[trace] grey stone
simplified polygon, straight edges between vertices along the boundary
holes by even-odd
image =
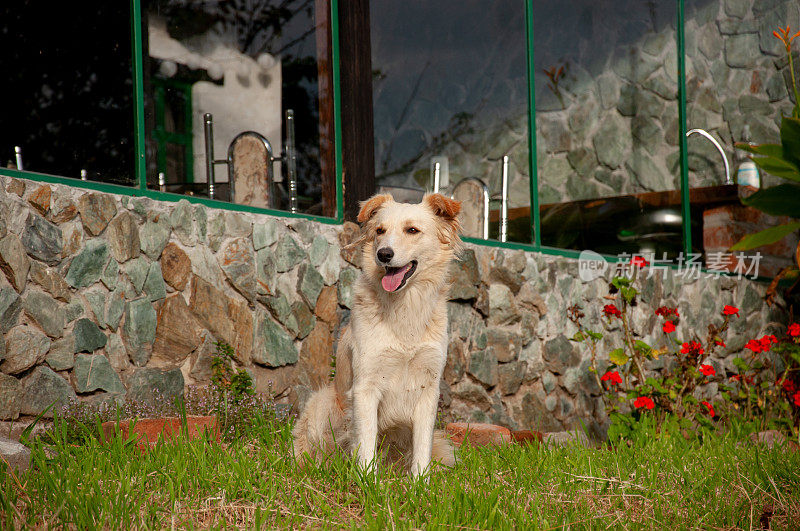
[[[580,361],[580,357],[571,343],[562,333],[555,338],[545,343],[543,357],[549,370],[557,374],[564,374],[567,369],[577,365]]]
[[[152,344],[155,338],[157,319],[157,314],[150,301],[146,299],[140,299],[129,302],[126,306],[125,321],[123,328],[123,337],[130,357],[134,364],[140,367],[146,365],[152,350]]]
[[[358,270],[351,268],[346,268],[341,270],[339,277],[339,282],[337,288],[338,299],[341,305],[352,310],[354,289],[356,281],[358,277]]]
[[[555,375],[549,371],[546,370],[542,372],[541,379],[542,385],[545,392],[549,394],[554,390],[557,383],[557,379]]]
[[[315,235],[315,225],[307,220],[301,219],[292,222],[289,224],[290,228],[300,235],[302,241],[307,244],[311,243]]]
[[[256,292],[255,255],[249,239],[243,237],[239,237],[225,242],[217,257],[220,267],[236,290],[240,292],[247,300],[252,302],[255,298]]]
[[[272,219],[267,219],[262,223],[255,223],[253,226],[253,232],[252,236],[254,249],[257,251],[273,244],[278,240],[278,222]]]
[[[497,358],[494,353],[487,349],[487,350],[476,351],[471,354],[468,366],[468,372],[478,380],[484,384],[491,387],[497,384],[498,378],[498,365]]]
[[[659,60],[646,54],[642,54],[639,50],[634,47],[623,47],[617,49],[612,60],[612,70],[624,79],[636,83],[640,83],[652,74],[660,65]]]
[[[510,331],[494,327],[489,327],[486,332],[487,340],[487,345],[497,357],[498,361],[503,363],[512,361],[516,359],[521,349],[520,338],[518,334]]]
[[[92,352],[105,346],[107,341],[106,337],[96,324],[90,320],[85,318],[80,318],[75,324],[73,330],[75,352]]]
[[[13,473],[20,475],[29,468],[31,451],[25,446],[20,443],[4,437],[0,437],[0,461],[7,465]]]
[[[289,329],[294,330],[293,333],[296,334],[297,328],[297,324],[295,320],[293,327],[289,327],[287,320],[291,317],[293,317],[291,306],[283,294],[262,298],[261,300],[270,311],[274,318]]]
[[[277,367],[297,363],[298,359],[298,351],[291,337],[285,332],[281,326],[276,323],[266,314],[261,314],[257,325],[255,346],[253,352],[252,360],[257,363],[271,367]]]
[[[541,397],[531,393],[526,393],[522,399],[522,415],[525,425],[537,431],[545,432],[564,429],[559,421],[553,417],[551,412],[553,408],[547,408],[549,402],[555,399],[555,396]]]
[[[226,236],[231,237],[243,237],[249,239],[252,233],[252,223],[241,213],[229,211],[225,213],[225,228]]]
[[[476,298],[478,294],[477,286],[480,282],[480,275],[474,250],[470,249],[465,249],[458,257],[456,261],[451,262],[449,269],[449,278],[453,281],[448,295],[449,300],[470,300]]]
[[[30,276],[32,282],[36,283],[55,298],[64,302],[68,302],[71,299],[70,294],[69,287],[64,280],[62,275],[54,268],[48,268],[35,261],[31,263]]]
[[[217,261],[212,252],[206,246],[199,246],[188,250],[187,254],[190,258],[192,266],[192,272],[199,277],[215,286],[221,286],[225,283],[225,278],[223,273],[219,266]]]
[[[0,367],[0,371],[9,374],[18,374],[28,369],[43,360],[51,345],[50,339],[44,334],[33,327],[22,325],[11,329],[6,336],[6,355]]]
[[[84,307],[81,301],[76,298],[76,299],[71,302],[65,306],[65,313],[66,321],[69,323],[80,317],[84,314]]]
[[[219,248],[220,245],[226,236],[225,227],[225,220],[224,213],[221,212],[212,217],[208,223],[207,240],[212,251],[216,252]]]
[[[159,262],[152,262],[149,267],[146,279],[143,285],[143,290],[147,295],[148,300],[152,302],[166,298],[166,285],[163,278],[161,267]]]
[[[130,281],[136,291],[136,294],[140,294],[142,291],[149,272],[149,266],[147,262],[143,257],[139,257],[128,262],[122,266],[123,271]]]
[[[579,176],[586,178],[590,178],[597,166],[598,162],[595,152],[584,147],[568,152],[567,159]]]
[[[763,116],[772,116],[774,112],[774,106],[765,100],[749,94],[746,94],[739,97],[739,109],[741,113],[747,116],[754,114],[759,114]]]
[[[776,102],[782,100],[788,96],[787,88],[785,80],[783,76],[779,74],[773,74],[770,78],[766,85],[766,91],[769,97],[770,102]]]
[[[754,66],[757,55],[756,50],[759,50],[759,38],[757,34],[741,34],[728,37],[724,42],[724,55],[726,64],[732,68],[750,68]]]
[[[747,14],[749,10],[749,2],[745,2],[741,0],[725,0],[723,2],[725,14],[732,17],[740,18],[744,18]]]
[[[489,398],[483,386],[474,383],[466,379],[464,379],[453,387],[452,396],[455,398],[473,403],[479,405],[489,403]]]
[[[19,417],[20,410],[21,386],[20,381],[12,376],[0,373],[0,419],[4,420],[15,419]]]
[[[169,241],[171,229],[167,216],[163,214],[147,221],[141,228],[139,232],[140,248],[151,260],[157,260]]]
[[[620,85],[617,77],[610,72],[606,72],[597,79],[598,87],[598,92],[602,106],[606,109],[612,108],[617,102],[619,98],[619,91]]]
[[[621,118],[615,116],[605,120],[598,131],[593,138],[593,144],[598,158],[600,162],[613,169],[619,167],[624,160],[631,149],[632,145],[630,132]]]
[[[108,195],[97,193],[82,194],[78,201],[77,207],[85,230],[91,235],[96,236],[102,232],[117,212],[117,208],[114,199]]]
[[[108,260],[108,249],[107,244],[102,240],[97,239],[88,241],[85,247],[81,253],[74,257],[67,272],[65,279],[70,286],[77,288],[86,287],[95,283],[99,280],[105,266]]]
[[[28,290],[23,299],[23,307],[25,311],[32,319],[38,323],[46,334],[52,338],[60,338],[63,334],[63,330],[66,325],[65,316],[60,304],[54,299],[48,295],[42,292]]]
[[[106,354],[112,367],[116,371],[121,372],[127,369],[130,364],[126,350],[122,340],[117,334],[111,334],[108,338],[108,342],[105,349],[106,350]]]
[[[746,20],[722,19],[717,21],[720,34],[728,36],[733,35],[738,35],[748,33],[757,33],[758,27],[755,20]]]
[[[207,382],[211,380],[213,372],[212,369],[212,362],[216,353],[216,349],[213,338],[210,334],[204,334],[203,341],[193,354],[192,357],[190,376],[196,380],[202,382]]]
[[[498,370],[498,385],[500,392],[504,395],[510,395],[515,393],[519,390],[527,370],[527,363],[524,361],[516,361],[499,365]]]
[[[570,431],[551,432],[545,434],[543,442],[549,447],[559,447],[582,446],[587,448],[591,448],[591,443],[585,433],[581,430],[574,430]]]
[[[705,31],[700,34],[698,41],[698,48],[700,51],[707,59],[715,61],[719,59],[722,52],[723,40],[719,33],[715,31]]]
[[[74,339],[71,335],[52,342],[51,346],[45,358],[48,365],[55,371],[70,370],[74,365],[75,352],[74,345]]]
[[[277,272],[281,273],[290,270],[306,258],[305,252],[290,235],[284,235],[278,242],[274,252],[273,259],[275,263]]]
[[[82,393],[91,392],[100,389],[113,393],[124,393],[125,389],[119,377],[112,367],[108,359],[104,356],[100,354],[91,355],[83,354],[77,354],[75,361],[75,366],[74,373],[77,392]]]
[[[539,118],[537,125],[538,131],[544,141],[547,152],[554,153],[568,151],[571,147],[571,136],[567,125],[564,120],[549,118]]]
[[[635,150],[632,155],[627,161],[625,165],[630,174],[637,180],[643,190],[650,191],[657,191],[672,188],[671,184],[675,177],[666,174],[647,153],[641,150]]]
[[[20,293],[24,290],[31,264],[24,247],[22,243],[16,234],[10,233],[5,236],[0,242],[0,268],[3,272],[10,283]]]
[[[488,290],[489,304],[489,323],[494,325],[511,323],[520,320],[511,290],[506,285],[497,283],[491,283]]]
[[[189,246],[194,246],[197,242],[197,237],[194,224],[194,212],[192,207],[188,200],[181,199],[173,209],[170,215],[170,224],[174,232],[182,244]]]
[[[47,409],[43,416],[47,418],[52,418],[55,411],[59,411],[72,400],[76,400],[76,394],[66,380],[45,366],[37,366],[31,374],[22,380],[23,393],[20,403],[20,413],[28,415],[38,415]]]
[[[572,175],[574,172],[566,158],[548,157],[545,160],[540,173],[541,182],[546,184],[553,188],[557,188],[565,183],[570,175]],[[554,191],[555,196],[552,200],[548,199],[544,201],[546,203],[555,202],[561,197]]]
[[[203,242],[206,240],[207,234],[208,215],[207,212],[206,207],[200,204],[196,204],[194,208],[194,215],[197,226],[197,231],[199,242]]]
[[[106,239],[108,240],[111,254],[117,262],[123,263],[132,258],[138,257],[140,253],[140,246],[139,229],[132,215],[128,211],[123,211],[112,220],[109,224],[106,231]]]
[[[171,404],[177,398],[183,396],[184,386],[184,378],[180,369],[161,370],[154,368],[139,368],[127,380],[128,391],[127,395],[128,399],[144,403],[157,404],[161,401]]]
[[[256,293],[259,295],[270,295],[274,293],[276,282],[276,275],[277,273],[274,262],[272,259],[272,251],[268,248],[262,248],[255,253],[255,271]]]
[[[57,264],[61,259],[61,255],[63,246],[62,233],[59,227],[47,221],[42,217],[30,212],[20,240],[30,256],[49,264]]]
[[[324,285],[323,278],[315,268],[309,264],[301,264],[299,272],[297,289],[310,308],[314,308],[320,293]]]

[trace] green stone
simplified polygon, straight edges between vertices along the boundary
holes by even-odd
[[[313,266],[318,267],[321,265],[327,256],[329,244],[326,238],[321,235],[316,235],[313,240],[309,252],[309,260]]]
[[[298,301],[292,304],[292,314],[296,321],[297,325],[297,337],[301,339],[305,338],[314,328],[316,322],[316,318],[306,305],[302,302]]]
[[[284,235],[278,242],[274,254],[273,259],[278,273],[289,271],[306,258],[305,252],[303,250],[292,237],[288,235]]]
[[[100,278],[109,258],[108,248],[106,242],[102,240],[97,239],[88,241],[85,247],[72,261],[65,278],[66,282],[71,286],[75,288],[85,287],[96,283]]]
[[[111,258],[108,263],[104,269],[100,279],[103,284],[110,290],[115,290],[118,284],[119,263],[115,259]]]
[[[22,309],[21,299],[15,290],[9,286],[5,286],[0,289],[0,334],[6,333],[15,325],[20,313]]]
[[[183,245],[192,246],[197,242],[194,226],[193,217],[194,213],[190,203],[186,200],[182,199],[177,204],[170,215],[170,223],[174,232]]]
[[[76,390],[80,393],[91,392],[100,389],[113,393],[124,393],[125,389],[119,377],[112,367],[109,361],[105,356],[98,354],[95,355],[77,354],[75,361],[74,373],[76,385]]]
[[[75,352],[93,352],[98,349],[104,347],[107,341],[106,337],[96,324],[90,320],[85,318],[81,318],[75,323],[73,331],[75,346]]]
[[[155,405],[173,405],[175,399],[183,396],[184,386],[184,379],[180,369],[162,370],[154,368],[142,368],[135,371],[133,375],[128,379],[128,399],[139,402]]]
[[[194,208],[194,216],[197,223],[197,228],[199,241],[203,242],[206,239],[207,233],[208,216],[207,214],[206,207],[198,204]]]
[[[274,244],[278,238],[278,223],[272,219],[268,219],[262,223],[258,223],[254,224],[252,237],[255,250],[259,250]]]
[[[105,328],[105,313],[106,299],[107,295],[103,292],[96,291],[94,292],[90,292],[85,294],[87,300],[97,323],[101,328]]]
[[[277,273],[274,262],[272,258],[272,251],[268,248],[259,249],[255,254],[255,258],[256,292],[260,295],[264,295],[271,294],[275,288],[276,278]]]
[[[84,306],[80,300],[76,299],[66,305],[65,310],[65,314],[67,322],[72,322],[76,319],[82,316],[84,312]]]
[[[157,260],[169,241],[171,229],[167,216],[163,214],[154,220],[149,220],[141,227],[139,235],[140,241],[140,248],[150,259]]]
[[[256,347],[254,349],[252,358],[254,362],[271,367],[277,367],[297,363],[298,359],[298,351],[294,344],[292,337],[287,334],[285,330],[268,316],[265,313],[257,326],[256,339]]]
[[[29,213],[25,228],[22,233],[21,240],[29,255],[37,259],[52,265],[60,262],[63,245],[61,228],[47,221],[43,218],[33,213]]]
[[[45,366],[37,366],[29,376],[22,381],[23,392],[20,401],[20,413],[27,415],[38,415],[42,413],[45,418],[52,418],[55,411],[59,411],[71,401],[76,400],[76,396],[66,379],[60,376]]]
[[[108,295],[108,302],[106,308],[105,321],[108,327],[116,331],[125,308],[125,298],[122,289],[119,288]]]
[[[123,265],[123,270],[129,279],[135,290],[137,295],[141,293],[149,272],[149,266],[146,260],[140,257],[132,260]]]
[[[166,285],[163,278],[161,267],[159,262],[152,262],[149,267],[146,279],[143,286],[143,290],[147,294],[148,298],[151,302],[166,298]]]
[[[496,356],[489,350],[480,350],[472,353],[470,357],[468,372],[481,382],[489,386],[493,386],[497,384],[498,376],[498,365]]]
[[[339,280],[337,290],[338,299],[341,305],[352,310],[353,302],[353,297],[355,284],[358,277],[358,271],[353,268],[342,269],[339,275]]]
[[[324,285],[323,279],[319,272],[310,264],[305,263],[300,266],[297,290],[306,302],[311,308],[315,307],[318,298]]]
[[[150,348],[155,338],[157,319],[157,314],[150,301],[146,299],[138,299],[127,304],[125,315],[125,323],[123,327],[123,332],[129,352],[131,358],[137,366],[145,366],[150,356]]]

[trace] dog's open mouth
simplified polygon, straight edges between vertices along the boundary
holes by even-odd
[[[416,269],[417,265],[417,261],[412,261],[401,267],[386,267],[386,273],[381,282],[384,289],[388,292],[394,292],[400,289],[404,285],[408,278],[412,276]]]

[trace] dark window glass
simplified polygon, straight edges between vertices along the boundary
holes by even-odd
[[[78,178],[85,169],[88,179],[121,184],[134,184],[134,135],[129,3],[103,2],[55,2],[31,0],[3,2],[0,6],[0,71],[2,75],[3,108],[0,112],[0,165],[15,167],[14,146],[21,147],[24,170]]]
[[[167,191],[207,196],[208,192],[203,118],[207,112],[213,117],[213,150],[216,161],[226,160],[231,143],[240,134],[252,130],[268,141],[276,158],[282,157],[288,137],[287,112],[293,113],[295,153],[299,211],[333,216],[332,201],[323,208],[322,179],[334,179],[333,99],[330,64],[330,4],[324,1],[224,0],[200,2],[183,0],[148,1],[143,8],[145,43],[145,100],[147,139],[147,181],[151,187],[157,186],[162,173]],[[215,198],[263,207],[289,209],[288,163],[273,163],[275,185],[267,183],[265,155],[253,156],[253,149],[263,150],[263,142],[243,146],[239,165],[234,158],[235,191],[229,185],[229,168],[224,164],[215,165]]]
[[[609,254],[634,253],[675,256],[682,250],[677,74],[676,2],[645,0],[572,0],[561,2],[535,2],[533,12],[538,180],[542,245],[580,250],[589,249]]]
[[[464,202],[465,235],[483,237],[483,203],[480,180],[486,185],[492,198],[489,237],[499,238],[498,217],[502,187],[503,158],[507,156],[509,211],[508,241],[531,242],[528,132],[529,128],[525,9],[524,1],[493,2],[476,0],[431,2],[386,0],[370,3],[375,165],[376,180],[380,190],[392,192],[397,199],[417,200],[425,189],[432,190],[435,164],[439,162],[441,191],[449,195],[453,193]]]

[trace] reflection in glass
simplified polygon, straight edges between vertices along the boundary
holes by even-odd
[[[225,162],[234,139],[243,132],[254,131],[267,140],[274,156],[274,186],[267,181],[269,163],[263,143],[254,142],[235,149],[246,151],[238,159],[248,161],[248,167],[227,168],[224,163],[215,165],[215,199],[229,200],[233,193],[228,174],[235,176],[235,201],[253,206],[289,209],[289,200],[286,164],[281,163],[287,142],[286,117],[290,109],[294,116],[298,203],[300,212],[333,215],[335,207],[330,197],[323,197],[322,180],[334,178],[332,83],[330,77],[330,4],[324,1],[228,0],[197,2],[182,0],[153,0],[143,8],[146,31],[145,94],[147,129],[147,172],[149,186],[156,187],[159,173],[164,173],[167,191],[199,195],[208,195],[203,115],[212,114],[214,160]]]
[[[633,253],[677,254],[682,249],[678,134],[677,69],[675,3],[650,0],[601,1],[589,0],[570,0],[566,2],[534,2],[534,39],[537,157],[542,245],[564,248],[589,249],[610,254]]]
[[[131,185],[135,184],[133,104],[129,10],[113,3],[75,2],[11,1],[0,4],[0,67],[4,105],[0,114],[0,165],[16,167],[15,146],[20,146],[24,170],[78,178],[84,170],[88,179],[110,183]]]
[[[497,238],[503,156],[509,156],[509,241],[530,242],[528,131],[529,126],[524,2],[447,1],[443,2],[409,2],[391,0],[370,3],[373,92],[375,171],[379,189],[391,192],[400,200],[416,200],[424,190],[432,190],[435,163],[439,162],[441,189],[449,195],[460,180],[478,178],[486,184],[492,195],[490,237]],[[457,191],[461,200],[475,199],[464,208],[482,220],[482,186],[467,186]],[[466,235],[483,238],[482,223],[470,223]]]

